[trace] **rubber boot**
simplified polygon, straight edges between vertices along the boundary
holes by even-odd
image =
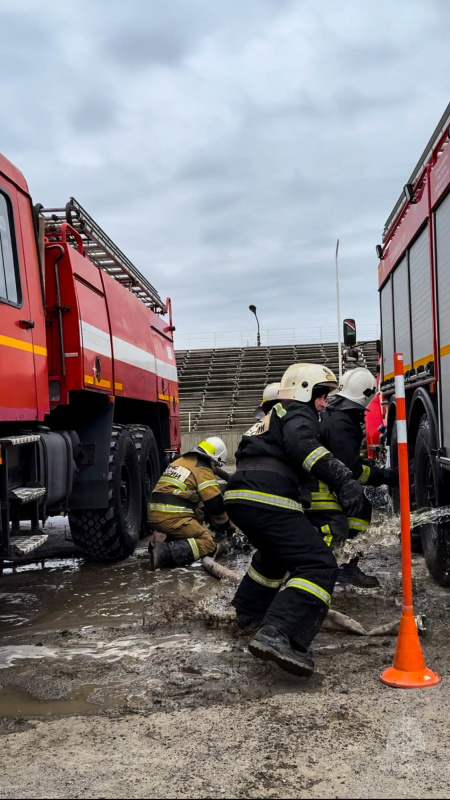
[[[257,658],[274,662],[281,668],[289,673],[305,677],[310,677],[314,671],[314,662],[309,655],[293,648],[287,635],[275,627],[270,625],[263,625],[249,644],[249,651]]]
[[[150,560],[150,566],[153,571],[162,567],[172,567],[176,566],[172,554],[169,543],[164,542],[162,543],[149,543],[148,549]]]
[[[153,571],[159,568],[168,568],[187,565],[196,560],[189,542],[183,539],[168,542],[158,543],[155,544],[149,543],[150,566]]]
[[[340,565],[336,583],[342,585],[351,585],[362,588],[375,588],[380,585],[377,576],[366,575],[358,566],[359,557],[355,556],[346,564]]]

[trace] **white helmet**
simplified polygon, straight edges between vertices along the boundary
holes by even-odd
[[[228,459],[228,453],[227,448],[223,440],[216,436],[211,436],[203,440],[194,448],[190,451],[202,455],[207,456],[219,466],[225,465]]]
[[[341,383],[337,392],[334,396],[345,398],[353,404],[360,408],[366,409],[376,392],[376,379],[368,369],[361,367],[357,367],[344,373]]]
[[[328,368],[322,365],[306,363],[298,363],[290,366],[283,375],[280,386],[279,395],[279,399],[290,400],[295,400],[306,403],[311,400],[314,388],[319,386],[330,391],[336,390],[338,382],[333,372]]]
[[[280,387],[280,383],[271,383],[266,386],[263,391],[263,396],[261,404],[255,409],[254,413],[254,417],[258,419],[263,418],[269,409],[264,409],[264,405],[267,403],[271,403],[273,405],[276,400],[278,400],[278,395]]]
[[[262,403],[269,402],[278,399],[278,394],[280,389],[281,383],[271,383],[266,386],[263,391],[263,396]]]

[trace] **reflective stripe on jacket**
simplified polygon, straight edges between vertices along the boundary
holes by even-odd
[[[194,514],[195,507],[202,502],[209,514],[213,523],[219,525],[229,522],[225,510],[223,498],[217,479],[209,461],[194,453],[184,455],[177,459],[167,466],[154,488],[150,505],[150,511],[161,512],[171,514]],[[164,502],[164,496],[167,496],[167,503]]]

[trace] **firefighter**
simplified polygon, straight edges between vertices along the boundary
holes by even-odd
[[[236,453],[237,467],[229,482],[225,495],[225,505],[230,519],[248,538],[257,550],[232,602],[236,610],[238,622],[259,629],[248,647],[255,657],[273,661],[286,671],[305,676],[313,674],[314,664],[307,650],[327,614],[338,570],[334,555],[320,534],[307,519],[299,499],[299,489],[312,475],[326,482],[337,494],[346,513],[357,516],[362,504],[362,487],[352,479],[351,471],[318,442],[318,410],[324,406],[326,394],[337,387],[336,377],[328,368],[314,364],[294,364],[283,374],[279,394],[279,401],[264,419],[257,434],[243,436]],[[277,591],[285,583],[282,593]]]
[[[228,458],[227,449],[223,440],[214,435],[203,440],[194,448],[173,461],[165,470],[154,488],[149,506],[148,519],[152,528],[167,535],[167,540],[162,543],[149,543],[150,564],[153,570],[162,567],[171,567],[187,565],[204,556],[217,552],[219,539],[227,533],[232,533],[235,529],[230,523],[224,505],[223,497],[215,473],[215,465],[219,467],[225,464]],[[203,524],[206,515],[217,536],[215,540],[205,524]],[[205,514],[198,508],[203,503]]]
[[[259,420],[263,418],[272,408],[278,400],[278,394],[280,387],[280,383],[271,383],[266,386],[263,391],[263,396],[261,404],[254,410],[254,417]]]
[[[375,487],[383,485],[394,487],[398,485],[398,473],[394,470],[381,468],[363,459],[360,451],[363,435],[364,412],[376,392],[376,380],[367,368],[357,367],[345,372],[337,393],[330,398],[326,408],[322,413],[319,428],[319,436],[321,443],[346,465],[351,470],[353,478],[361,484]],[[362,517],[357,519],[345,515],[334,492],[322,481],[315,479],[308,486],[311,492],[311,507],[306,512],[309,519],[336,548],[348,537],[352,538],[367,529],[370,523],[372,510],[370,501],[366,498]],[[368,588],[379,586],[378,578],[366,574],[358,567],[358,558],[356,557],[340,567],[337,582]]]

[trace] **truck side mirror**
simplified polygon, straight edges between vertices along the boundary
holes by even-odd
[[[356,343],[356,324],[354,319],[344,319],[343,324],[343,334],[344,344],[349,347],[353,347]]]
[[[379,356],[381,356],[381,340],[377,339],[376,342],[376,351]]]

